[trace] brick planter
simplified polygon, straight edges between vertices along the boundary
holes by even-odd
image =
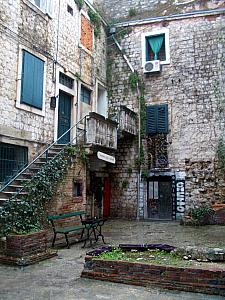
[[[127,284],[139,285],[140,286],[156,285],[159,287],[170,289],[187,291],[221,295],[225,296],[225,269],[207,269],[191,267],[186,268],[173,266],[153,265],[141,263],[120,261],[102,260],[87,256],[85,259],[85,266],[81,276],[87,278],[109,281]]]
[[[56,252],[51,251],[48,249],[47,242],[46,231],[42,230],[42,231],[21,235],[8,235],[6,238],[6,247],[3,255],[0,256],[0,262],[19,265],[27,265],[55,256]]]

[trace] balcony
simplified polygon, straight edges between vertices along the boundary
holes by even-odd
[[[120,106],[119,117],[119,121],[118,119],[119,124],[119,128],[122,133],[127,133],[133,135],[137,135],[137,118],[136,113],[129,109],[125,106]]]
[[[114,121],[105,118],[97,113],[91,112],[87,118],[86,123],[86,143],[103,147],[116,150],[117,148],[117,127],[118,123]]]

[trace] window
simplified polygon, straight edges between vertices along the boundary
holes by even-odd
[[[80,98],[81,102],[83,102],[89,105],[91,104],[91,91],[86,88],[82,85],[81,84],[81,89]]]
[[[21,94],[20,103],[28,105],[37,108],[41,110],[42,109],[43,101],[43,95],[44,73],[44,61],[40,59],[32,54],[24,50],[23,51],[22,66],[21,89]]]
[[[54,0],[28,0],[32,3],[41,9],[44,13],[49,13],[47,14],[52,15],[52,11],[53,5],[52,1]]]
[[[146,133],[150,135],[163,134],[161,133],[167,134],[168,132],[168,105],[166,104],[158,104],[160,105],[155,105],[147,106],[146,109]]]
[[[73,196],[76,197],[82,197],[82,183],[80,182],[73,182]]]
[[[67,12],[71,14],[73,17],[73,10],[71,6],[67,5]]]
[[[59,83],[71,89],[73,89],[74,84],[74,80],[70,77],[60,72],[59,75]]]
[[[0,182],[7,182],[11,177],[17,173],[27,164],[28,160],[28,152],[26,147],[25,147],[14,145],[4,143],[0,143]]]
[[[169,42],[169,33],[168,29],[162,29],[162,30],[145,33],[142,36],[142,57],[143,67],[147,61],[160,60],[161,65],[162,64],[168,64],[170,63]]]

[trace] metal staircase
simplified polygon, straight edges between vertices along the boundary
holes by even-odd
[[[85,123],[86,116],[83,118],[64,133],[54,142],[51,144],[31,162],[15,175],[4,185],[0,189],[0,208],[4,202],[9,200],[13,202],[13,198],[18,198],[23,195],[27,195],[26,187],[32,179],[34,175],[38,173],[45,164],[51,160],[57,158],[59,154],[63,152],[68,145],[75,146],[80,142],[85,140],[86,131],[85,126],[83,130],[79,125]],[[71,132],[76,132],[75,136],[71,141],[66,144],[58,144],[58,143],[62,137]]]

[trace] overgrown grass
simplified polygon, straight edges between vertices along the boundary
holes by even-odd
[[[154,250],[150,249],[146,251],[142,252],[140,252],[136,250],[123,252],[122,250],[118,248],[114,248],[111,252],[105,252],[100,255],[101,256],[95,257],[98,258],[108,260],[116,260],[123,261],[138,262],[150,264],[168,265],[185,266],[189,266],[193,264],[193,261],[187,261],[181,258],[177,253],[173,252],[167,253],[169,252],[154,249]]]

